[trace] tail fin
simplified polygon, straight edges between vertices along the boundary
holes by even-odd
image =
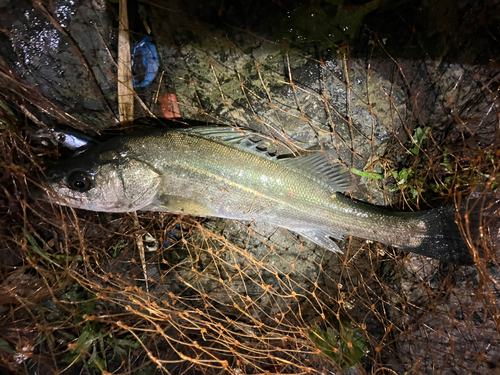
[[[425,224],[425,230],[420,234],[415,233],[416,237],[420,237],[420,244],[416,247],[402,245],[398,246],[399,248],[442,261],[465,265],[473,264],[473,258],[456,222],[455,221],[455,205],[446,206],[421,212],[406,213],[407,217],[411,216],[412,219],[416,219]]]

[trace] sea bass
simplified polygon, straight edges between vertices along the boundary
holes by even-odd
[[[248,131],[224,126],[205,126],[171,130],[158,130],[121,136],[92,146],[80,154],[59,164],[47,174],[50,195],[58,203],[87,210],[107,212],[158,211],[197,216],[259,221],[288,229],[330,250],[341,252],[334,240],[351,235],[375,241],[440,260],[458,263],[470,263],[472,258],[455,222],[455,206],[448,206],[421,212],[394,212],[349,198],[342,194],[352,187],[353,177],[345,167],[330,160],[327,152],[314,152],[306,156],[278,159],[259,149],[260,141],[253,141]]]

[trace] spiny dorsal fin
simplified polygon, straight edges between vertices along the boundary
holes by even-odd
[[[185,129],[191,134],[197,134],[202,135],[208,137],[215,138],[221,141],[225,142],[238,144],[242,141],[249,139],[249,132],[228,126],[204,126],[200,127]]]
[[[281,159],[279,162],[291,169],[317,179],[319,179],[327,183],[334,191],[341,192],[346,192],[352,188],[355,180],[349,170],[339,163],[332,163],[326,156],[326,152],[318,152],[307,156],[294,158]]]
[[[270,155],[265,146],[265,141],[266,139],[249,129],[240,128],[240,129],[227,126],[208,126],[206,127],[201,127],[186,129],[191,134],[196,134],[215,139],[221,142],[235,147],[244,149],[244,150],[272,160],[276,159],[275,157]]]

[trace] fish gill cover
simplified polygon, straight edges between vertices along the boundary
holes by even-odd
[[[0,365],[5,373],[264,374],[401,373],[497,373],[500,359],[498,233],[499,124],[498,1],[484,3],[355,1],[291,2],[253,1],[240,3],[183,1],[129,2],[128,27],[124,27],[123,5],[96,0],[39,2],[4,0],[0,2],[0,127],[1,131],[0,248]],[[117,128],[126,132],[130,124],[120,124],[119,67],[130,69],[131,59],[120,59],[119,48],[130,50],[150,33],[160,57],[160,68],[150,85],[132,91],[133,119],[156,116],[250,128],[266,137],[270,153],[300,155],[309,150],[330,150],[359,177],[351,197],[400,210],[418,210],[455,203],[458,221],[475,259],[472,267],[448,264],[353,237],[338,242],[344,254],[335,254],[289,231],[256,222],[243,222],[157,213],[115,214],[83,211],[35,200],[30,192],[42,183],[46,168],[70,153],[44,137],[52,126],[106,136]],[[130,31],[128,47],[118,36],[120,30]]]

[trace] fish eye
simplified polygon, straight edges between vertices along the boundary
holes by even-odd
[[[57,133],[56,140],[60,142],[64,142],[66,139],[66,135],[63,133],[59,133],[58,135]]]
[[[87,174],[83,172],[79,171],[75,172],[73,172],[67,177],[68,187],[74,190],[76,190],[80,192],[84,192],[92,188],[92,178]]]

